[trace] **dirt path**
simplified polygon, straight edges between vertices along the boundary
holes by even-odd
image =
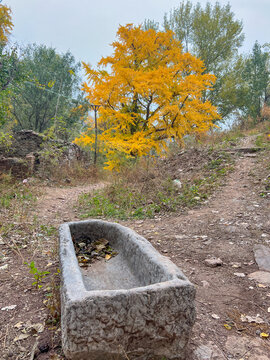
[[[51,225],[58,226],[63,222],[74,220],[78,220],[76,212],[73,207],[76,202],[81,194],[85,193],[89,193],[101,188],[106,185],[103,183],[95,183],[86,185],[73,187],[45,187],[42,189],[43,193],[38,199],[37,206],[38,211],[37,214],[38,218],[46,223],[50,223]]]

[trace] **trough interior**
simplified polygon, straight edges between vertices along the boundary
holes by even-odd
[[[95,261],[86,268],[80,268],[85,286],[87,291],[96,290],[106,290],[127,289],[154,284],[163,281],[171,280],[157,262],[152,259],[147,250],[143,244],[138,245],[138,241],[134,232],[128,231],[118,225],[97,221],[91,222],[70,224],[70,230],[73,242],[93,242],[103,238],[107,239],[111,247],[119,253],[108,261],[103,260],[105,259]]]

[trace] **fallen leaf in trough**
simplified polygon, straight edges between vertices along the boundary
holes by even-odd
[[[263,333],[260,333],[260,337],[263,338],[268,338],[269,336],[269,334],[265,333],[261,332]]]
[[[267,286],[263,284],[258,284],[258,287],[261,288],[266,288]]]
[[[104,248],[105,250],[106,245],[102,244],[97,244],[96,247],[96,251],[99,252],[103,250]]]
[[[117,255],[117,253],[110,245],[108,240],[104,238],[102,238],[92,242],[87,241],[78,243],[77,244],[75,240],[74,243],[76,253],[80,268],[81,267],[87,267],[93,263],[94,261],[98,261],[104,259],[107,261],[112,257]]]
[[[224,324],[224,326],[227,330],[231,330],[232,328],[230,325],[226,324]]]

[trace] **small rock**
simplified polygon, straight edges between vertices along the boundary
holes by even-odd
[[[209,282],[208,282],[205,280],[201,281],[201,282],[203,286],[204,287],[208,287],[210,285]]]
[[[25,352],[28,350],[26,348],[22,346],[18,346],[19,351],[21,352]]]
[[[178,241],[179,240],[186,238],[186,235],[175,235],[175,237]]]
[[[217,320],[220,319],[220,316],[216,314],[212,314],[212,316],[211,314],[212,318]]]
[[[50,350],[50,346],[45,340],[43,343],[42,341],[39,345],[38,343],[38,348],[41,353],[44,353],[49,351]]]
[[[8,264],[6,264],[0,267],[0,271],[8,270]]]
[[[257,271],[248,275],[248,277],[249,279],[257,281],[257,282],[265,284],[270,285],[270,272],[261,271]]]
[[[242,314],[240,317],[241,321],[244,322],[252,323],[263,324],[264,322],[265,321],[261,318],[259,314],[258,314],[255,316],[251,316]]]
[[[17,306],[18,305],[12,305],[8,306],[1,308],[2,311],[6,311],[15,309]]]
[[[213,351],[208,347],[205,345],[201,345],[195,350],[194,354],[196,359],[201,360],[207,360],[211,359]]]
[[[180,189],[182,188],[182,184],[180,180],[176,179],[174,181],[173,179],[173,184]]]
[[[241,263],[233,263],[232,266],[234,268],[241,268]]]
[[[259,269],[265,271],[269,271],[270,273],[270,248],[263,245],[258,244],[256,245],[255,245],[253,249],[256,262],[258,265]]]
[[[235,276],[239,277],[243,277],[247,276],[243,273],[239,273],[238,272],[234,273]]]
[[[212,257],[213,258],[205,259],[204,261],[206,265],[210,267],[214,267],[221,266],[223,263],[221,259],[220,258]]]

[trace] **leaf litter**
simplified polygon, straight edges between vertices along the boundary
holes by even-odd
[[[42,333],[44,330],[44,324],[40,323],[33,323],[33,324],[28,320],[25,324],[21,321],[15,324],[14,327],[15,328],[21,331],[21,333],[15,337],[13,341],[15,342],[24,340],[28,338],[30,336],[37,336],[37,334]]]
[[[81,267],[87,267],[96,261],[103,260],[108,261],[119,253],[113,249],[108,240],[104,238],[101,238],[95,241],[89,242],[88,240],[77,242],[73,240],[76,254],[78,262]]]

